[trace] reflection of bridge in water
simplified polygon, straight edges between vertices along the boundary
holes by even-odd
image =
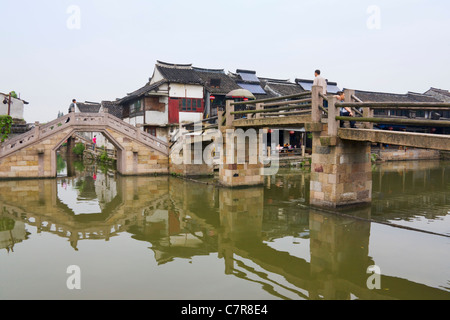
[[[263,289],[276,297],[287,298],[281,291],[287,291],[300,299],[350,299],[352,295],[362,299],[413,299],[417,298],[450,299],[448,292],[393,276],[382,275],[381,281],[390,291],[370,290],[366,287],[367,267],[376,263],[369,255],[370,221],[351,219],[287,205],[274,217],[274,212],[268,211],[264,204],[270,201],[270,194],[263,194],[268,191],[260,188],[239,190],[217,188],[210,185],[192,184],[168,177],[116,177],[116,196],[96,215],[78,215],[57,197],[58,180],[13,181],[0,183],[0,198],[1,218],[14,220],[17,226],[21,223],[37,228],[37,232],[48,232],[67,239],[75,249],[78,241],[109,239],[123,232],[130,232],[136,240],[150,242],[158,264],[168,263],[176,258],[189,259],[196,256],[215,254],[224,259],[226,273],[261,285]],[[310,260],[271,248],[269,240],[300,233],[309,240]],[[358,216],[370,219],[370,208],[360,210]],[[298,179],[300,191],[310,181]],[[284,280],[275,280],[281,276]]]

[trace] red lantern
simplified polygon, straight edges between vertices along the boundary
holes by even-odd
[[[289,135],[292,135],[296,132],[293,131],[288,132],[291,134]]]
[[[215,100],[215,96],[210,96],[210,100],[213,101]]]

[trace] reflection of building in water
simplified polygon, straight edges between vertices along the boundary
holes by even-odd
[[[373,175],[373,188],[372,215],[378,219],[387,220],[412,220],[420,216],[430,219],[434,219],[448,215],[450,204],[450,197],[448,192],[450,185],[450,174],[449,165],[438,161],[421,161],[420,163],[414,162],[389,163],[381,168],[375,171]]]
[[[100,172],[96,175],[95,186],[95,192],[99,201],[101,207],[104,208],[105,204],[111,202],[117,195],[117,185],[116,181],[115,176],[110,173],[111,172],[105,171],[107,172]]]
[[[174,183],[170,183],[168,195],[164,202],[157,203],[153,206],[146,208],[143,212],[145,219],[130,228],[128,231],[134,234],[133,238],[140,240],[151,242],[152,244],[151,250],[155,252],[155,258],[159,264],[166,263],[172,261],[176,258],[191,259],[195,256],[208,255],[213,252],[217,252],[217,204],[215,192],[211,192],[211,188],[199,185],[194,188],[190,185],[171,179]]]
[[[95,171],[85,171],[85,174],[77,177],[67,178],[62,178],[58,179],[58,198],[65,204],[74,211],[75,214],[94,214],[99,213],[107,207],[108,203],[111,203],[117,196],[117,183],[114,175],[112,175],[107,171],[105,172],[95,169]]]
[[[78,216],[58,199],[56,180],[48,180],[0,182],[0,206],[3,210],[1,216],[36,227],[38,231],[52,233],[68,240],[75,251],[80,241],[90,239],[109,239],[123,232],[131,233],[134,239],[149,242],[158,264],[165,264],[178,258],[187,259],[215,253],[224,261],[225,273],[260,286],[274,297],[285,299],[347,299],[356,297],[363,299],[449,297],[448,293],[403,279],[383,275],[382,282],[390,291],[370,291],[366,285],[368,265],[376,264],[369,255],[370,221],[361,220],[302,209],[295,215],[296,204],[281,204],[292,195],[288,193],[279,197],[279,201],[266,206],[268,199],[275,198],[276,193],[270,194],[263,188],[239,189],[217,188],[211,185],[195,184],[168,177],[116,177],[117,195],[99,214]],[[309,239],[310,259],[298,257],[286,250],[271,247],[265,240],[285,237],[301,232]],[[370,209],[358,212],[359,217],[370,218]],[[282,212],[274,210],[278,205]]]
[[[15,244],[20,243],[26,239],[27,239],[27,234],[24,223],[20,221],[16,221],[10,218],[0,217],[0,249],[5,249],[9,252],[13,252]]]
[[[63,180],[37,180],[0,182],[0,204],[3,210],[2,215],[16,221],[21,221],[37,228],[37,232],[48,232],[69,239],[72,246],[76,249],[78,241],[88,239],[104,239],[108,241],[111,237],[127,230],[130,225],[142,219],[142,211],[154,201],[159,201],[162,195],[167,195],[167,178],[158,178],[132,177],[125,179],[118,177],[114,182],[117,186],[117,194],[112,201],[105,204],[100,213],[84,215],[78,215],[58,198],[58,185]],[[70,185],[74,180],[65,179],[66,185]],[[88,190],[94,189],[96,184],[92,183]]]

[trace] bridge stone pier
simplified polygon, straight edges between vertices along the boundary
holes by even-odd
[[[313,144],[310,187],[310,204],[318,206],[335,208],[348,205],[370,203],[372,191],[372,178],[370,152],[370,144],[362,142],[345,141],[338,138],[335,145],[327,145],[329,138],[320,136],[320,133],[313,133]]]
[[[196,136],[192,137],[184,136],[179,139],[179,141],[171,148],[169,160],[169,172],[174,175],[186,177],[196,177],[209,176],[214,174],[214,167],[211,157],[205,161],[204,156],[212,142],[205,136]]]
[[[323,105],[323,99],[319,94],[321,87],[314,86],[312,90],[312,108],[311,123],[308,128],[313,134],[310,188],[310,204],[314,206],[336,208],[351,205],[370,204],[372,195],[371,148],[369,142],[360,141],[344,140],[338,137],[337,132],[340,125],[339,121],[331,121],[339,111],[335,108],[336,98],[328,96],[328,121],[322,121],[322,113],[319,106]]]
[[[0,149],[0,179],[52,178],[57,176],[56,163],[56,152],[66,140],[70,141],[76,132],[100,132],[117,148],[117,169],[120,174],[125,175],[168,174],[168,157],[169,149],[168,144],[144,132],[140,129],[130,125],[106,113],[100,114],[71,113],[67,115],[42,126],[37,122],[34,129],[22,135],[4,142]]]
[[[260,160],[258,156],[259,141],[260,137],[256,132],[245,132],[242,130],[236,130],[232,129],[228,131],[226,128],[223,132],[223,146],[221,154],[222,163],[219,170],[219,183],[224,186],[229,187],[248,187],[262,185],[264,184],[264,165]]]

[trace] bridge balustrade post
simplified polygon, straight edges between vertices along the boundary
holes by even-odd
[[[218,120],[218,130],[220,131],[222,127],[223,119],[224,118],[223,115],[223,111],[222,111],[218,109],[217,115],[218,117],[217,122]]]
[[[141,140],[141,135],[142,129],[140,129],[144,126],[141,124],[136,124],[137,131],[136,129],[137,136],[137,140]]]
[[[344,89],[345,98],[345,102],[347,103],[351,103],[354,102],[352,96],[356,95],[355,94],[355,90],[348,89]]]
[[[374,110],[369,107],[364,107],[363,110],[363,117],[368,118],[373,118],[374,116]],[[365,124],[365,128],[368,129],[373,129],[373,124],[374,123],[368,122],[366,123]]]
[[[234,115],[231,114],[231,112],[234,112],[236,106],[232,105],[232,100],[227,100],[226,103],[226,127],[231,127],[234,119]]]
[[[337,131],[340,125],[340,121],[336,120],[336,116],[340,115],[339,114],[339,109],[335,107],[336,102],[336,98],[333,96],[328,98],[328,135],[334,137],[338,136],[337,135]]]
[[[39,139],[40,135],[40,125],[39,121],[36,121],[35,124],[36,139]]]
[[[263,110],[263,104],[261,103],[257,103],[256,106],[256,110]],[[262,117],[262,114],[260,113],[255,113],[255,118],[258,119]]]
[[[345,98],[344,102],[347,103],[352,103],[354,102],[353,97],[355,94],[355,90],[348,89],[344,89]],[[355,116],[357,115],[354,112]]]
[[[323,88],[320,86],[313,86],[312,89],[311,93],[312,101],[312,108],[311,119],[313,123],[319,123],[321,122],[322,112],[319,106],[323,106],[323,99],[320,95],[319,93],[323,91]]]

